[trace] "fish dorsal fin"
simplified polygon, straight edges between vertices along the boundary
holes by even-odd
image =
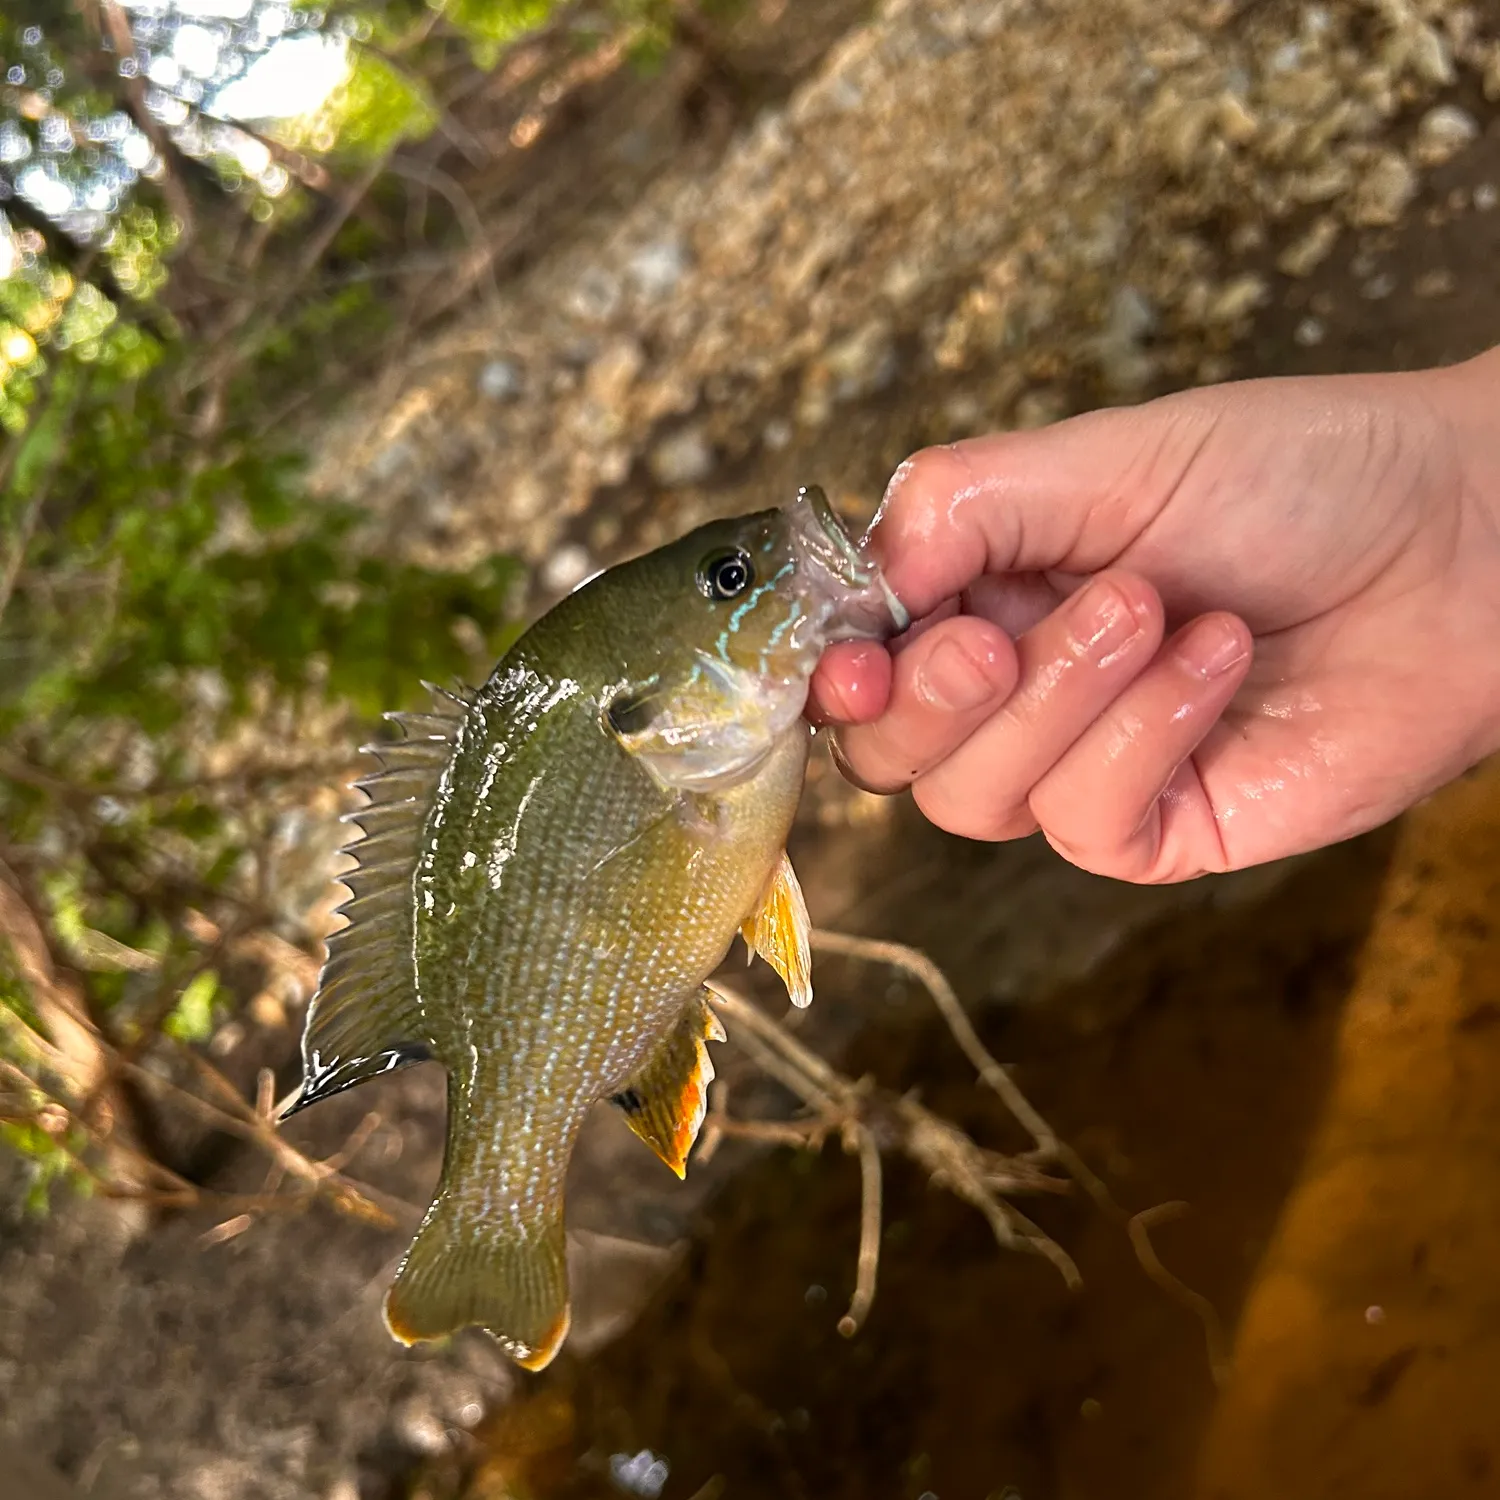
[[[368,805],[346,816],[364,835],[343,850],[357,861],[356,867],[338,877],[352,894],[339,908],[348,924],[328,938],[327,954],[304,1034],[304,1086],[287,1114],[358,1083],[431,1055],[417,1001],[413,957],[413,879],[426,819],[471,703],[467,698],[424,683],[434,701],[430,712],[386,714],[401,732],[401,739],[362,747],[379,762],[379,769],[353,783],[370,798]]]
[[[804,898],[788,857],[784,851],[756,909],[742,923],[741,932],[748,947],[768,962],[782,978],[792,1004],[800,1009],[808,1006],[812,1000],[810,945],[810,922]]]
[[[631,1129],[681,1178],[685,1176],[687,1159],[706,1112],[707,1086],[715,1075],[705,1042],[725,1040],[724,1030],[708,999],[708,992],[704,989],[695,996],[681,1020],[664,1036],[644,1065],[611,1101],[622,1110]]]

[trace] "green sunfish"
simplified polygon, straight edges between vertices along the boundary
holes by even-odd
[[[821,491],[808,487],[787,507],[705,525],[676,542],[598,574],[532,624],[473,697],[437,694],[433,713],[395,716],[406,738],[372,748],[383,768],[359,783],[371,803],[349,817],[365,834],[353,847],[345,927],[333,936],[304,1034],[305,1083],[293,1110],[410,1062],[436,1057],[448,1071],[446,1153],[438,1191],[386,1297],[385,1318],[393,1337],[407,1344],[483,1325],[523,1367],[539,1370],[553,1358],[569,1327],[563,1206],[564,1174],[585,1112],[605,1098],[680,1177],[703,1117],[711,1069],[705,1043],[724,1036],[703,988],[738,933],[779,971],[795,1004],[810,1000],[806,910],[784,848],[802,788],[811,731],[802,716],[810,675],[825,645],[838,639],[891,636],[906,616],[874,566],[849,539]]]

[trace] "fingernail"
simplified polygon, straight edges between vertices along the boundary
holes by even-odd
[[[1071,623],[1075,652],[1079,655],[1104,660],[1116,653],[1141,633],[1143,626],[1123,590],[1113,583],[1103,582],[1089,586],[1073,607]]]
[[[916,670],[913,681],[918,696],[931,705],[952,711],[964,711],[976,707],[991,697],[998,687],[997,665],[992,657],[982,659],[966,650],[955,641],[943,639]]]
[[[1251,655],[1242,632],[1226,620],[1209,620],[1200,623],[1190,630],[1178,646],[1176,654],[1185,667],[1205,680],[1213,680],[1231,670]]]

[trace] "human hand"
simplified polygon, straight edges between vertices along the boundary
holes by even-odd
[[[861,642],[831,649],[814,678],[812,717],[837,724],[837,751],[852,779],[878,791],[911,787],[920,809],[941,828],[976,839],[1012,839],[1037,830],[1080,867],[1131,881],[1162,883],[1255,864],[1346,838],[1383,822],[1500,745],[1500,350],[1460,367],[1416,374],[1271,380],[1202,389],[1133,408],[1096,412],[1043,430],[982,438],[917,453],[895,475],[871,545],[917,625],[890,649]]]

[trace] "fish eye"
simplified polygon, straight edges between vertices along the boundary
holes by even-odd
[[[712,555],[701,564],[698,573],[698,586],[705,597],[718,602],[738,597],[753,585],[755,578],[753,562],[746,553],[737,549]]]

